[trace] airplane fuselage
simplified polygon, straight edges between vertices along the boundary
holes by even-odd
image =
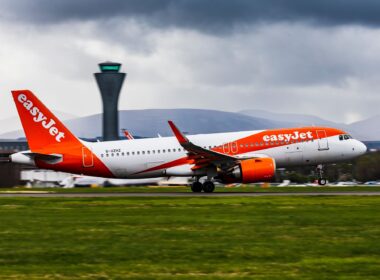
[[[359,141],[351,138],[344,132],[337,129],[321,127],[307,127],[301,128],[235,132],[192,135],[187,136],[189,140],[195,144],[204,148],[243,159],[258,157],[269,157],[274,159],[277,168],[281,168],[293,166],[313,165],[338,162],[354,158],[366,151],[366,147]],[[94,175],[98,167],[94,158],[99,159],[110,171],[112,175],[107,177],[126,178],[144,178],[168,176],[207,176],[207,170],[192,170],[192,162],[188,158],[186,150],[180,145],[175,137],[153,138],[100,142],[83,142],[85,147],[81,155],[73,154],[78,160],[78,164],[82,164],[82,174]],[[65,171],[77,173],[77,165],[65,167]],[[60,170],[60,164],[52,164],[49,168]],[[46,168],[46,164],[34,162],[39,167]],[[15,154],[13,161],[17,161]]]

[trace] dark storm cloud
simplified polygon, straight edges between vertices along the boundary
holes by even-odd
[[[375,26],[380,25],[380,1],[376,0],[319,0],[315,1],[303,0],[265,0],[261,1],[247,0],[131,0],[64,0],[25,0],[13,1],[3,0],[2,4],[3,8],[3,16],[20,21],[26,20],[35,23],[57,23],[70,20],[89,20],[130,18],[142,21],[158,27],[179,27],[201,30],[226,31],[238,25],[250,24],[260,22],[297,21],[306,21],[311,23],[329,25],[352,24]]]

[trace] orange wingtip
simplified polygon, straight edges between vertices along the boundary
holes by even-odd
[[[181,145],[182,144],[187,143],[188,141],[188,140],[179,130],[171,120],[168,121],[168,122],[175,136]]]

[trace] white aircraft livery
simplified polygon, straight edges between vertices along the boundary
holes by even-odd
[[[70,132],[59,119],[51,113],[39,99],[30,90],[14,90],[12,94],[23,126],[30,150],[16,153],[11,155],[12,162],[32,165],[41,168],[99,177],[133,179],[178,176],[191,177],[195,178],[191,188],[193,192],[214,192],[214,181],[225,183],[249,183],[269,181],[274,177],[276,168],[293,166],[314,165],[319,167],[319,184],[326,185],[326,179],[322,177],[322,164],[339,162],[352,159],[365,153],[367,149],[365,145],[342,130],[325,127],[306,127],[207,134],[191,135],[184,135],[172,121],[168,122],[175,136],[167,137],[98,142],[87,142],[80,139]],[[202,184],[198,179],[208,177]]]

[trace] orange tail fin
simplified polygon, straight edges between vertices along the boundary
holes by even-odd
[[[62,144],[77,144],[79,141],[63,124],[30,90],[14,90],[12,93],[22,124],[29,146],[32,151],[39,150],[47,150],[49,146],[55,146]]]

